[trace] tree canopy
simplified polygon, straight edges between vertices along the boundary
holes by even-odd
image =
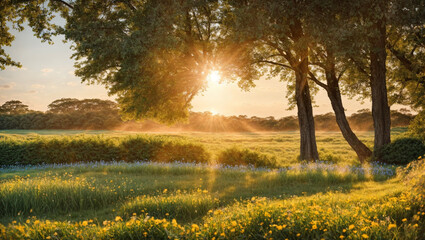
[[[28,105],[23,104],[21,101],[17,100],[11,100],[4,103],[4,104],[0,106],[0,114],[9,114],[7,115],[16,114],[22,114],[27,113],[30,111],[28,107]]]

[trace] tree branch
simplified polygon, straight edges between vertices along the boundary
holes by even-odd
[[[337,78],[337,79],[339,82],[341,78],[347,69],[348,68],[343,68],[345,69],[342,69]]]
[[[364,74],[368,77],[370,77],[368,72],[361,66],[361,64],[357,62],[354,58],[350,57],[350,59],[354,64],[359,71]]]
[[[291,66],[284,64],[272,61],[266,60],[259,60],[255,62],[252,64],[261,63],[266,63],[279,66],[293,70],[294,70]]]
[[[392,45],[387,42],[387,47],[390,51],[401,63],[406,69],[416,74],[419,72],[417,70],[416,72],[411,61],[405,57],[405,53],[404,55],[401,51],[396,50]]]
[[[323,88],[327,91],[328,91],[328,86],[317,79],[314,74],[310,71],[308,72],[310,73],[308,73],[311,80],[312,80],[318,85]]]
[[[65,1],[61,0],[54,0],[52,1],[58,2],[64,5],[65,5],[71,9],[75,8],[70,4]]]

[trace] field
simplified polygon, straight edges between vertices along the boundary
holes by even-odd
[[[203,144],[212,154],[216,154],[220,151],[230,147],[235,146],[252,149],[264,153],[274,155],[282,166],[298,163],[297,159],[299,148],[299,133],[296,131],[292,132],[264,132],[242,133],[203,133],[201,132],[149,133],[155,135],[163,135],[175,138],[182,138]],[[336,157],[336,159],[339,163],[358,164],[355,154],[339,132],[317,132],[317,139],[318,148],[322,158],[327,155],[328,156]],[[28,130],[0,130],[0,136],[15,136],[31,138],[37,136],[60,136],[87,135],[100,135],[119,138],[124,136],[141,134],[137,132],[109,131],[86,130],[84,131],[78,130],[42,130],[38,131]],[[359,132],[357,135],[367,146],[373,146],[373,132]],[[406,130],[401,128],[393,131],[392,136],[396,137]]]
[[[411,168],[407,174],[404,168],[386,165],[369,164],[361,166],[339,133],[318,133],[318,147],[330,162],[309,163],[297,163],[298,136],[296,132],[283,133],[208,134],[204,133],[167,133],[171,137],[187,139],[204,144],[213,155],[230,146],[236,145],[275,155],[280,163],[280,169],[253,169],[245,167],[225,167],[214,165],[183,163],[116,162],[82,163],[57,165],[23,166],[0,168],[0,239],[225,239],[424,239],[425,235],[423,188],[418,187],[418,179],[423,179],[424,164]],[[24,138],[34,138],[34,132],[24,131],[1,131],[0,135],[13,135]],[[116,138],[135,133],[100,131],[85,131],[84,134],[101,134]],[[42,135],[81,134],[81,131],[38,131]],[[358,135],[369,144],[373,143],[372,133],[365,132]],[[393,136],[397,137],[402,131],[394,131]]]

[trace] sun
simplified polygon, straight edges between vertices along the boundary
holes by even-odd
[[[221,75],[220,75],[219,71],[215,70],[211,71],[210,71],[207,77],[207,81],[210,83],[217,84],[219,84],[221,79]]]
[[[212,109],[210,111],[212,115],[218,115],[219,114],[216,110]]]

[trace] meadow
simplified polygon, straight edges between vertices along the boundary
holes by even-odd
[[[80,163],[8,166],[0,168],[0,239],[346,239],[423,239],[425,235],[425,211],[424,202],[425,164],[422,159],[407,167],[377,164],[359,165],[354,155],[339,133],[318,133],[319,148],[329,161],[310,163],[299,163],[296,158],[298,141],[297,132],[279,133],[243,133],[221,134],[199,133],[166,133],[167,137],[196,142],[204,145],[213,157],[221,150],[235,145],[275,155],[280,167],[272,169],[243,166],[226,166],[209,163],[157,162],[136,161],[132,162],[84,162]],[[40,137],[34,133],[48,137],[66,134],[72,137],[79,134],[93,134],[119,138],[135,133],[103,131],[1,131],[0,138],[10,137],[28,139]],[[360,133],[361,138],[372,144],[373,133],[368,132]],[[401,135],[403,131],[393,131],[394,138]]]
[[[148,135],[163,136],[176,139],[183,139],[202,144],[213,156],[226,149],[234,146],[242,148],[246,148],[275,156],[278,163],[282,166],[288,166],[299,162],[297,158],[299,149],[299,131],[289,131],[287,132],[253,132],[231,133],[180,132],[152,132]],[[322,159],[329,160],[335,162],[351,164],[359,164],[355,154],[339,132],[317,132],[317,139],[318,149]],[[101,130],[4,130],[0,130],[0,138],[4,137],[33,138],[41,136],[47,137],[66,136],[103,136],[117,139],[129,136],[138,136],[140,132],[117,131]],[[357,132],[358,137],[369,147],[373,147],[373,132],[369,131]],[[393,139],[405,133],[406,128],[395,128],[392,132]]]

